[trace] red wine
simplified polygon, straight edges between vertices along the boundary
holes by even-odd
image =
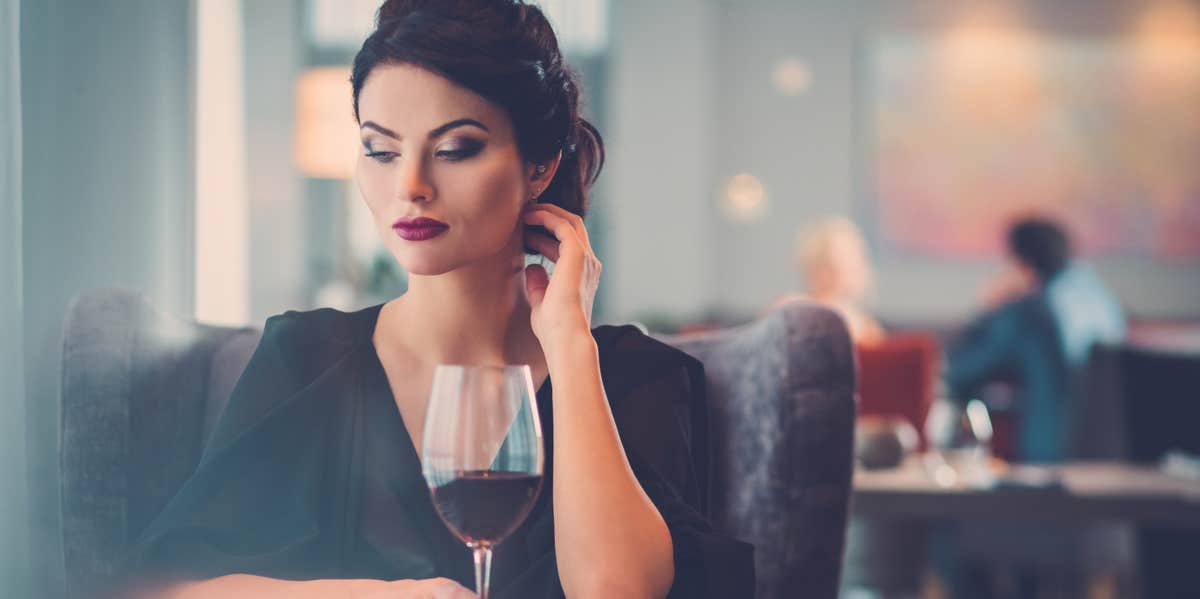
[[[524,520],[533,506],[540,490],[541,476],[515,472],[493,471],[467,471],[457,473],[451,482],[432,489],[433,500],[439,514],[450,530],[466,544],[484,543],[492,545],[498,544],[518,527]]]

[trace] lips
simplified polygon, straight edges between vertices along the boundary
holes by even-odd
[[[446,223],[425,217],[403,218],[396,220],[392,227],[400,238],[411,241],[422,241],[432,239],[444,233],[450,227]]]

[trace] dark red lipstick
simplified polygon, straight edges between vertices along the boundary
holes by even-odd
[[[422,241],[432,239],[444,233],[450,227],[446,223],[425,217],[401,218],[394,222],[392,228],[401,238],[411,241]]]

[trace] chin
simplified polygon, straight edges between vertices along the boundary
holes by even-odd
[[[435,276],[442,275],[482,260],[491,261],[508,246],[501,242],[498,249],[494,251],[484,251],[481,256],[475,252],[481,249],[478,245],[469,248],[445,246],[440,248],[433,245],[419,247],[390,247],[393,257],[404,271],[411,275],[426,276]]]
[[[412,268],[403,268],[409,275],[424,276],[438,276],[447,273],[455,269],[451,268],[437,267],[435,264],[428,267],[425,267],[421,266],[415,266]]]
[[[416,257],[412,256],[396,257],[398,263],[404,271],[411,275],[426,276],[435,276],[447,273],[455,269],[458,266],[447,260],[431,256]]]

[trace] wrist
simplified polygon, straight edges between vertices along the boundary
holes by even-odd
[[[598,347],[589,329],[555,336],[550,336],[542,342],[542,349],[546,359],[547,365],[552,372],[559,366],[576,367],[582,363],[598,363]]]

